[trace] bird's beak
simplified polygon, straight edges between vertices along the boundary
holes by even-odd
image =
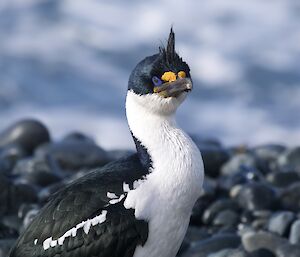
[[[192,83],[191,79],[187,78],[177,78],[177,80],[172,82],[167,82],[163,84],[160,86],[154,87],[154,93],[158,93],[161,96],[165,98],[170,97],[176,97],[182,93],[183,92],[187,92],[192,90]]]

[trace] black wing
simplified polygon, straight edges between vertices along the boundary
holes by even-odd
[[[77,180],[62,190],[51,200],[47,203],[29,226],[20,237],[11,253],[10,257],[65,257],[69,256],[108,257],[132,257],[137,245],[142,245],[146,242],[148,234],[148,222],[141,220],[137,220],[134,215],[134,209],[126,210],[123,204],[125,197],[121,201],[113,204],[109,204],[111,198],[107,197],[107,192],[113,193],[120,197],[124,193],[123,186],[124,182],[132,188],[134,181],[141,178],[149,172],[141,164],[136,154],[129,158],[111,163],[100,169],[96,170]],[[86,234],[82,228],[77,230],[76,236],[71,235],[65,238],[62,244],[58,244],[45,250],[42,243],[51,236],[53,241],[59,239],[68,231],[78,224],[82,222],[100,215],[103,211],[107,212],[104,222],[91,227]]]

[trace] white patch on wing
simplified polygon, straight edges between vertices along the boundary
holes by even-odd
[[[114,199],[119,197],[115,194],[115,193],[107,192],[107,197],[111,199]]]
[[[125,196],[123,193],[119,198],[110,200],[109,203],[110,204],[115,204],[120,202]]]
[[[65,239],[70,236],[75,237],[77,233],[77,230],[83,228],[83,231],[87,234],[89,233],[91,226],[95,226],[104,222],[105,222],[107,213],[107,210],[103,210],[100,215],[97,216],[91,219],[89,219],[78,224],[69,230],[65,232],[63,236],[62,236],[56,240],[53,240],[52,237],[50,237],[44,240],[43,245],[43,249],[46,250],[50,248],[50,247],[54,247],[58,245],[63,245]],[[35,244],[37,243],[37,239],[36,238],[34,242]]]
[[[36,245],[38,241],[38,239],[35,239],[34,241],[34,245]]]
[[[128,184],[124,182],[123,183],[123,191],[126,193],[130,191],[130,189],[129,184]]]

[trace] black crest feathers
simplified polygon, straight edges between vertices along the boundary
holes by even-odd
[[[161,55],[163,55],[163,57],[166,63],[169,65],[179,60],[180,58],[176,52],[175,49],[175,34],[172,27],[171,28],[168,40],[167,45],[166,47],[160,47],[159,50]]]

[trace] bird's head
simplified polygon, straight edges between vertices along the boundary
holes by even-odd
[[[165,114],[174,113],[179,105],[183,102],[188,92],[192,90],[192,83],[189,66],[175,51],[175,35],[172,28],[171,29],[166,47],[159,47],[159,53],[151,56],[147,57],[138,64],[130,75],[128,89],[130,93],[134,95],[134,101],[136,101],[142,106],[153,112],[160,114]]]

